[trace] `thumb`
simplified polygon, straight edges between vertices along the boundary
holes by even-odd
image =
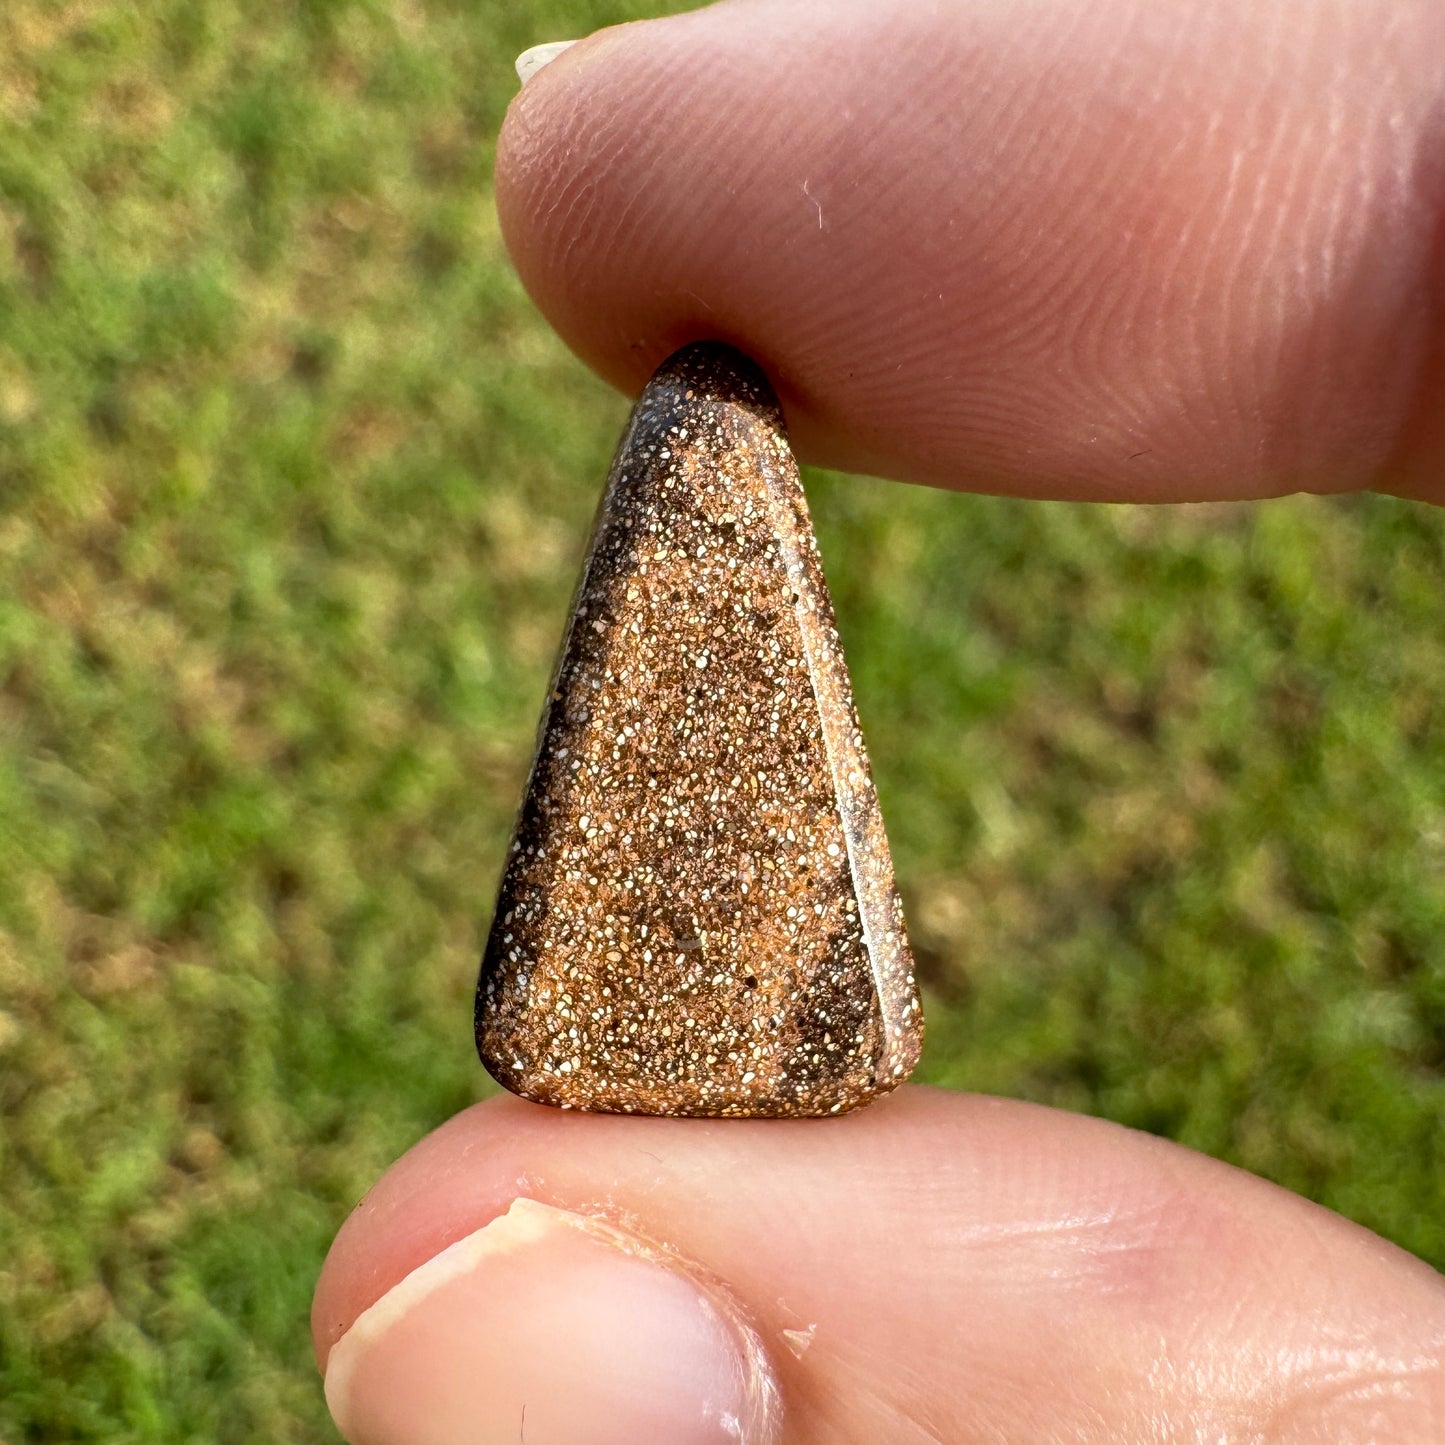
[[[700,1121],[576,1115],[503,1098],[466,1111],[420,1144],[388,1173],[339,1233],[318,1288],[312,1324],[333,1413],[354,1445],[723,1445],[904,1445],[908,1442],[1190,1440],[1423,1442],[1445,1438],[1445,1288],[1427,1267],[1344,1220],[1227,1166],[1110,1124],[1021,1104],[908,1088],[863,1112],[827,1121]]]

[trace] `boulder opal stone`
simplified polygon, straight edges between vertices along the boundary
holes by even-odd
[[[916,1065],[922,1037],[920,1008],[888,849],[805,500],[776,399],[759,368],[731,348],[707,342],[682,349],[660,367],[637,403],[609,476],[546,708],[481,970],[474,1023],[481,1060],[504,1087],[538,1102],[585,1110],[691,1116],[803,1116],[839,1114],[897,1086]]]

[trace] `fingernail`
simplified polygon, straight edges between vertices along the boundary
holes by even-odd
[[[353,1445],[696,1445],[773,1445],[777,1437],[778,1397],[761,1343],[723,1291],[671,1256],[600,1221],[520,1198],[507,1213],[417,1268],[361,1315],[331,1351],[324,1380],[327,1402],[340,1432]]]
[[[540,70],[577,41],[573,40],[543,43],[532,47],[520,54],[514,62],[520,81],[524,85]]]

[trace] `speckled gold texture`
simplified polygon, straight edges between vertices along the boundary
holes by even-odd
[[[547,705],[481,971],[475,1012],[478,1049],[488,1071],[509,1090],[540,1102],[585,1110],[695,1116],[806,1116],[842,1113],[898,1085],[917,1063],[922,1019],[884,832],[801,484],[775,398],[760,370],[733,349],[706,342],[680,351],[661,367],[639,399],[611,470]]]

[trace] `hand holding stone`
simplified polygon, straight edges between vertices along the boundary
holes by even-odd
[[[756,358],[778,386],[800,456],[884,475],[1043,496],[1197,499],[1367,487],[1445,498],[1445,169],[1439,163],[1445,16],[1436,0],[1186,0],[1165,6],[1059,0],[733,0],[696,14],[603,32],[554,59],[513,104],[498,153],[498,197],[507,240],[530,292],[581,357],[634,394],[671,350],[700,336],[724,336]],[[1445,1287],[1419,1262],[1323,1209],[1179,1147],[1084,1117],[906,1086],[868,1109],[826,1120],[701,1120],[583,1115],[500,1098],[459,1115],[395,1165],[341,1231],[318,1288],[312,1326],[334,1413],[357,1445],[860,1445],[1160,1441],[1431,1445],[1445,1438]]]

